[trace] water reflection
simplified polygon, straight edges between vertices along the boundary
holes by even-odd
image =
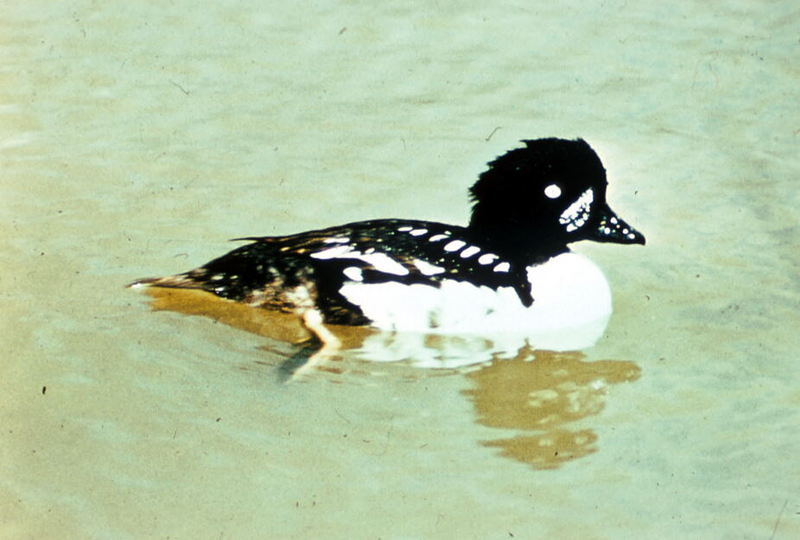
[[[606,394],[610,385],[639,379],[641,369],[633,362],[608,360],[586,362],[584,353],[577,352],[556,352],[524,348],[515,358],[496,361],[467,375],[476,386],[464,392],[475,404],[479,423],[488,427],[523,431],[515,436],[484,441],[484,445],[501,449],[501,454],[543,470],[555,468],[567,461],[581,457],[596,451],[597,434],[590,429],[575,426],[579,420],[598,414],[604,406]]]
[[[438,368],[437,374],[453,373],[440,368],[458,368],[475,386],[463,392],[474,404],[479,424],[500,430],[518,432],[512,436],[482,441],[482,445],[500,449],[500,454],[540,469],[551,469],[596,451],[597,434],[580,421],[597,414],[603,409],[609,387],[614,384],[634,381],[640,377],[640,368],[632,362],[615,360],[585,361],[586,355],[580,352],[559,352],[533,348],[517,338],[489,339],[478,336],[458,336],[381,332],[361,327],[332,327],[344,348],[333,355],[320,355],[314,345],[309,343],[310,334],[295,316],[259,309],[220,299],[203,291],[151,288],[145,290],[152,298],[152,310],[210,317],[225,324],[276,340],[261,347],[279,359],[278,374],[282,380],[299,380],[310,373],[372,373],[381,362],[402,362],[407,366]],[[366,359],[369,363],[349,362],[344,366],[342,359]],[[292,343],[288,350],[275,346],[280,343]],[[431,376],[431,370],[413,377]]]
[[[366,327],[326,325],[341,342],[341,349],[317,354],[311,333],[303,326],[297,316],[253,307],[223,299],[207,292],[198,290],[150,287],[142,290],[152,298],[151,306],[154,311],[171,311],[189,315],[205,316],[237,328],[269,338],[278,342],[294,344],[298,346],[292,355],[292,363],[304,369],[323,365],[324,359],[345,351],[348,357],[359,358],[373,362],[393,362],[404,361],[417,367],[432,368],[456,368],[489,362],[494,358],[514,358],[531,343],[535,343],[537,347],[550,350],[576,350],[592,346],[602,334],[608,322],[606,318],[571,328],[532,335],[511,334],[487,336],[475,335],[444,335],[424,333],[379,331]],[[303,359],[309,360],[312,365],[304,365]]]
[[[278,341],[294,344],[306,343],[312,336],[297,316],[269,310],[255,308],[239,303],[223,299],[201,290],[150,287],[142,290],[152,298],[151,307],[154,311],[170,311],[183,314],[208,317],[233,327]],[[362,342],[364,338],[376,331],[363,327],[336,327],[337,336],[342,340],[343,348],[350,348]]]

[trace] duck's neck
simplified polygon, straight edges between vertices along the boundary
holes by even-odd
[[[526,266],[543,262],[555,256],[570,251],[563,239],[549,235],[541,228],[532,228],[510,223],[500,224],[495,222],[490,225],[483,223],[474,215],[467,228],[476,239],[503,257],[516,263]]]

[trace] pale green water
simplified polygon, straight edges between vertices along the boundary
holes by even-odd
[[[800,396],[798,366],[800,287],[798,157],[798,16],[794,2],[683,3],[682,9],[628,2],[495,3],[485,8],[446,2],[389,4],[326,1],[282,7],[226,2],[203,5],[179,2],[4,2],[0,7],[0,180],[3,230],[0,280],[5,358],[0,386],[0,533],[7,538],[670,538],[797,538],[800,534]],[[230,249],[227,238],[256,234],[279,234],[379,216],[466,221],[466,189],[487,161],[525,137],[583,136],[598,150],[609,172],[611,205],[649,238],[647,247],[578,246],[605,269],[614,290],[616,310],[604,339],[581,355],[525,354],[472,372],[431,371],[344,358],[333,372],[315,372],[299,383],[281,384],[278,369],[291,348],[204,318],[149,311],[145,298],[121,287],[132,279],[188,269]]]

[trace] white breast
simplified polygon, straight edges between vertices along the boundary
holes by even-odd
[[[591,345],[602,335],[612,311],[611,295],[607,281],[601,270],[586,257],[573,253],[565,253],[555,257],[544,264],[528,268],[528,278],[532,287],[533,305],[527,308],[521,303],[514,289],[507,287],[494,290],[487,287],[477,287],[467,282],[444,280],[439,288],[419,284],[405,285],[394,282],[376,284],[346,283],[340,292],[351,302],[359,306],[376,328],[394,331],[445,334],[470,334],[502,338],[523,337],[536,347],[560,350],[583,348]]]

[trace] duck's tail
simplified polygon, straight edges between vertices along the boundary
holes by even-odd
[[[190,273],[184,273],[175,275],[157,278],[146,278],[137,280],[125,286],[129,288],[152,287],[190,289],[204,289],[204,282],[199,280]]]

